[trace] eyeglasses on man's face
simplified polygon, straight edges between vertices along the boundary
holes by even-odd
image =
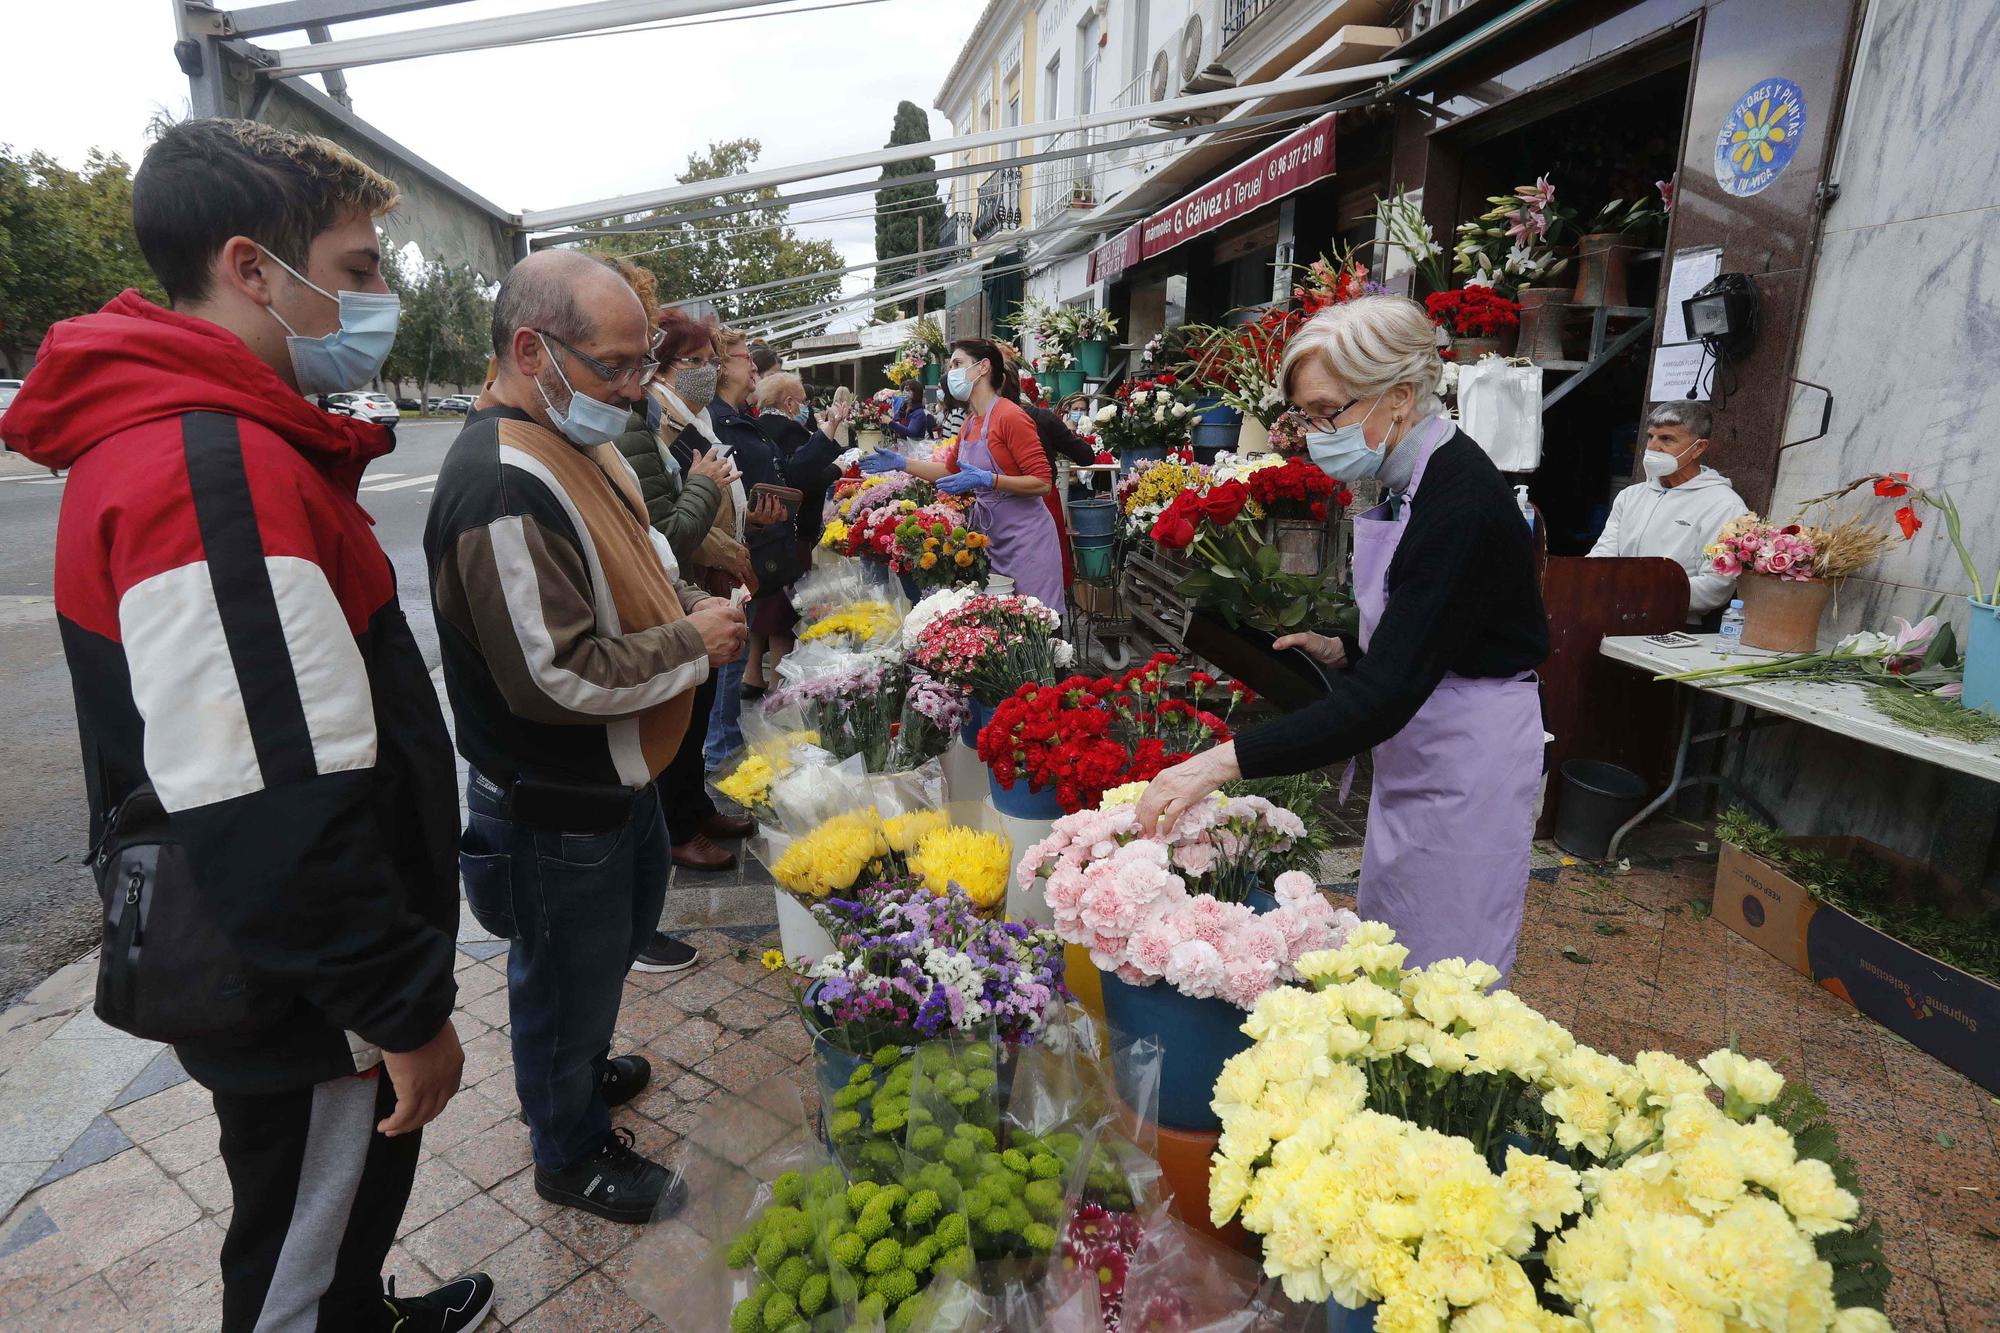
[[[583,352],[562,338],[542,330],[536,330],[539,335],[558,345],[593,373],[600,381],[614,388],[622,388],[629,384],[647,385],[656,377],[661,363],[650,357],[645,358],[636,366],[621,366],[608,364]]]

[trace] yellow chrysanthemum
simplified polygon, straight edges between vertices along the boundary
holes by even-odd
[[[926,810],[913,812],[891,818],[884,822],[884,831],[891,849],[900,854],[908,854],[929,834],[949,825],[949,817],[942,811]]]
[[[865,811],[837,816],[790,844],[772,868],[773,878],[785,889],[814,899],[850,889],[867,872],[891,853],[878,814],[872,807]]]
[[[954,883],[978,906],[991,908],[1004,898],[1011,867],[1011,843],[1002,836],[960,826],[947,826],[925,835],[908,858],[911,873],[921,877],[926,887],[935,894],[942,894]]]
[[[747,809],[758,809],[767,806],[776,774],[772,763],[761,755],[751,754],[734,771],[716,783],[717,791],[731,801]]]
[[[862,601],[830,614],[802,631],[798,636],[799,642],[811,642],[844,635],[859,644],[872,642],[893,632],[900,626],[900,620],[887,603],[879,601]]]

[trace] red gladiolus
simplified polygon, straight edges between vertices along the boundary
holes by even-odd
[[[1910,474],[1885,474],[1876,480],[1874,490],[1876,496],[1886,498],[1900,498],[1908,494],[1910,488],[1907,484]]]
[[[1912,506],[1905,505],[1895,511],[1894,517],[1901,530],[1906,541],[1910,539],[1924,526]]]

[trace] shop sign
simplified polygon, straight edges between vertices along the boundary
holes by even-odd
[[[1134,224],[1095,248],[1089,254],[1088,279],[1091,283],[1116,281],[1126,270],[1141,261],[1141,224]]]
[[[1259,156],[1227,173],[1140,224],[1142,257],[1150,258],[1331,175],[1334,168],[1334,113],[1328,113]]]
[[[1722,188],[1733,197],[1753,196],[1768,188],[1793,160],[1805,128],[1806,108],[1802,90],[1790,80],[1774,77],[1758,82],[1738,100],[1717,135],[1715,149],[1715,173]]]

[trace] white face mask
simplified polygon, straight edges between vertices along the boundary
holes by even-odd
[[[1659,482],[1679,471],[1685,466],[1684,459],[1674,454],[1649,448],[1642,457],[1642,466],[1644,473],[1649,480]]]

